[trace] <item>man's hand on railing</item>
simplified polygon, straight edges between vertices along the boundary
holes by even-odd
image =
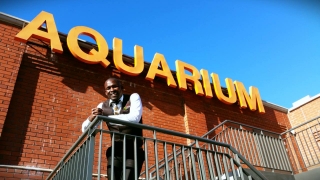
[[[94,108],[93,107],[92,112],[88,119],[89,119],[90,122],[92,122],[97,115],[102,115],[102,109],[100,108]]]

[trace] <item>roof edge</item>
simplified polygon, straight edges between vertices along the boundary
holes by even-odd
[[[287,110],[289,109],[276,104],[262,100],[264,105],[271,108],[275,109],[282,112],[286,113],[290,112]]]
[[[320,93],[312,97],[308,100],[297,106],[290,108],[289,108],[288,112],[290,112],[302,106],[303,106],[308,103],[320,97]]]
[[[3,12],[0,12],[0,20],[1,20],[8,23],[12,24],[16,26],[25,27],[23,26],[27,23],[29,23],[29,21],[19,18],[12,16]]]

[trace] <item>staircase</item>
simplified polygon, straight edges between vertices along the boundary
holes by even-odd
[[[261,171],[275,172],[279,174],[278,176],[287,176],[293,180],[292,171],[289,159],[287,155],[285,147],[282,140],[279,137],[280,134],[269,131],[267,131],[251,126],[232,121],[226,120],[202,136],[204,138],[213,140],[217,142],[222,142],[230,145],[242,154],[245,159],[253,166]],[[200,147],[206,149],[211,148],[214,152],[219,153],[226,155],[232,154],[229,149],[219,146],[208,147],[208,144],[204,144]],[[176,155],[170,154],[168,157],[170,163]],[[161,165],[159,167],[160,169],[164,168],[164,163],[160,161]],[[191,154],[185,150],[184,154],[185,152],[189,157]],[[197,146],[195,141],[191,146]],[[181,149],[177,153],[179,156],[181,153]],[[230,177],[231,178],[235,177],[233,173]],[[151,176],[156,172],[152,171]],[[228,169],[229,165],[224,166]],[[244,168],[245,166],[243,162],[241,162],[243,164]],[[224,177],[220,174],[219,176]]]
[[[105,148],[115,142],[113,137],[115,133],[103,128],[104,121],[136,127],[144,130],[144,138],[145,162],[141,173],[139,179],[162,180],[190,180],[198,180],[215,179],[219,180],[248,179],[295,179],[293,174],[301,172],[306,172],[308,169],[319,165],[319,148],[318,141],[319,137],[316,128],[320,130],[319,123],[315,123],[319,118],[294,128],[281,134],[264,130],[251,126],[227,120],[217,126],[201,137],[186,134],[169,130],[146,125],[126,122],[102,116],[98,116],[83,135],[78,139],[47,179],[107,179],[106,174]],[[305,138],[306,132],[307,131],[314,135],[314,140]],[[130,136],[123,134],[124,139]],[[306,144],[310,145],[307,147],[302,147]],[[186,144],[191,141],[193,144]]]

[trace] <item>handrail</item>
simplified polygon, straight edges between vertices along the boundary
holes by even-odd
[[[158,132],[164,133],[177,136],[183,137],[189,139],[198,139],[204,142],[212,143],[212,141],[213,141],[215,145],[217,145],[229,148],[232,146],[229,144],[223,143],[215,141],[212,140],[208,141],[208,139],[202,138],[198,136],[190,135],[182,133],[175,131],[170,130],[152,126],[143,124],[136,123],[120,120],[114,118],[110,118],[106,116],[101,116],[99,115],[95,118],[97,118],[100,120],[101,120],[117,124],[121,124],[130,126],[142,129],[145,129],[153,131],[155,130]]]
[[[217,129],[227,123],[231,123],[243,126],[250,127],[250,128],[263,130],[265,132],[271,133],[273,134],[280,135],[280,133],[272,132],[274,131],[264,130],[262,129],[257,127],[241,123],[230,120],[224,120],[224,121],[207,132],[203,135],[201,136],[202,138],[210,134]],[[180,148],[176,150],[176,152],[179,151],[177,155],[180,155],[182,153],[181,148]],[[159,163],[161,163],[166,159],[164,158],[160,160]],[[158,166],[160,167],[159,168],[163,167],[166,164],[162,164]],[[189,145],[192,146],[196,143],[194,142]],[[149,167],[149,169],[151,169],[156,165],[152,165],[154,166]],[[167,156],[171,156],[174,154],[172,153],[171,153]],[[168,158],[169,161],[173,160],[172,156],[169,160]],[[141,172],[144,173],[145,173],[145,171]]]
[[[201,136],[202,138],[208,135],[212,132],[219,127],[220,127],[220,125],[225,123],[230,121],[228,120],[223,121],[221,124],[220,124],[203,135]],[[177,155],[180,155],[182,152],[180,147],[179,149],[175,150],[177,151],[175,152],[180,151]],[[159,163],[161,163],[166,159],[164,158],[160,160]],[[164,166],[164,164],[162,164],[158,167],[160,168]],[[156,165],[151,165],[153,166],[149,167],[149,169],[151,169]],[[189,145],[192,146],[196,143],[194,142]],[[171,153],[167,156],[171,156],[174,154],[172,153]],[[171,159],[167,159],[170,161],[174,158],[169,158]],[[146,172],[144,171],[143,171],[142,174]]]
[[[212,144],[221,146],[229,148],[233,153],[238,155],[239,159],[240,159],[253,171],[259,176],[263,179],[268,179],[261,173],[252,165],[234,148],[229,144],[223,143],[208,139],[197,136],[191,135],[186,134],[174,131],[156,127],[151,126],[143,124],[139,124],[121,120],[116,119],[107,117],[105,116],[98,116],[96,117],[102,120],[114,123],[118,123],[121,122],[121,124],[127,125],[135,127],[140,128],[151,130],[168,134],[183,137],[189,139],[197,139],[202,141],[203,142],[211,143]]]
[[[47,179],[52,178],[50,177],[54,174],[52,173],[55,172],[60,168],[58,167],[62,166],[64,162],[68,157],[68,156],[72,154],[73,151],[74,153],[75,148],[88,136],[91,129],[98,123],[99,119],[100,118],[96,117],[85,131],[71,147],[63,157],[58,164],[60,165],[60,166],[56,166],[52,171],[47,178]]]
[[[228,122],[235,124],[242,125],[240,126],[245,126],[255,129],[259,129],[264,131],[265,132],[271,133],[274,134],[281,134],[273,131],[265,130],[261,128],[249,125],[242,123],[240,123],[235,121],[227,120],[226,120],[224,121],[217,126],[208,132],[210,132],[210,133],[214,130],[215,130],[219,127]],[[208,135],[207,132],[206,134]]]
[[[280,136],[281,136],[286,133],[291,131],[302,126],[306,124],[308,124],[308,123],[320,118],[320,116],[319,116],[317,117],[316,117],[299,125],[292,128],[280,134]]]
[[[149,130],[155,132],[165,133],[165,134],[177,136],[189,139],[195,139],[202,142],[220,146],[228,148],[231,152],[232,152],[243,162],[257,175],[262,179],[266,179],[264,175],[260,172],[252,165],[234,148],[229,144],[224,143],[201,137],[182,133],[166,129],[156,127],[143,124],[134,123],[130,122],[107,117],[98,115],[92,122],[87,129],[79,138],[75,143],[64,156],[57,166],[48,177],[48,179],[52,177],[55,172],[64,164],[64,162],[68,157],[76,148],[83,141],[86,136],[91,136],[96,133],[103,130],[99,129],[96,129],[96,125],[100,122],[103,121],[130,126],[138,128],[143,129]]]
[[[297,173],[309,168],[313,166],[316,166],[320,164],[320,148],[318,144],[319,132],[320,121],[320,116],[319,116],[298,125],[280,134],[279,136],[286,145],[288,150],[288,154],[292,160],[291,161],[294,167],[294,171]],[[302,128],[295,132],[291,132],[299,128]]]
[[[50,172],[54,171],[52,169],[40,168],[34,167],[24,166],[14,165],[10,165],[0,164],[0,168],[8,168],[15,169],[30,170],[35,171],[46,172]]]

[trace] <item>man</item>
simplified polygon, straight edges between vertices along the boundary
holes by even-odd
[[[92,109],[92,113],[82,125],[82,131],[83,133],[93,119],[98,115],[102,115],[126,121],[137,123],[142,123],[142,105],[140,97],[136,92],[130,95],[123,94],[123,88],[122,84],[120,80],[115,78],[110,78],[106,80],[104,85],[106,94],[108,98],[105,102],[101,103],[95,108]],[[123,161],[123,135],[115,134],[114,137],[114,180],[118,180],[122,179],[123,173],[122,169]],[[134,164],[134,136],[126,136],[126,170],[126,180],[135,179]],[[111,131],[138,136],[142,136],[142,129],[127,126],[119,124],[107,123],[109,130]],[[136,148],[138,162],[137,160],[138,179],[144,160],[144,152],[142,148],[143,142],[141,138],[136,138],[137,141]],[[111,163],[112,159],[111,154],[112,147],[109,147],[106,152],[108,163],[107,172],[109,177],[111,177]]]

